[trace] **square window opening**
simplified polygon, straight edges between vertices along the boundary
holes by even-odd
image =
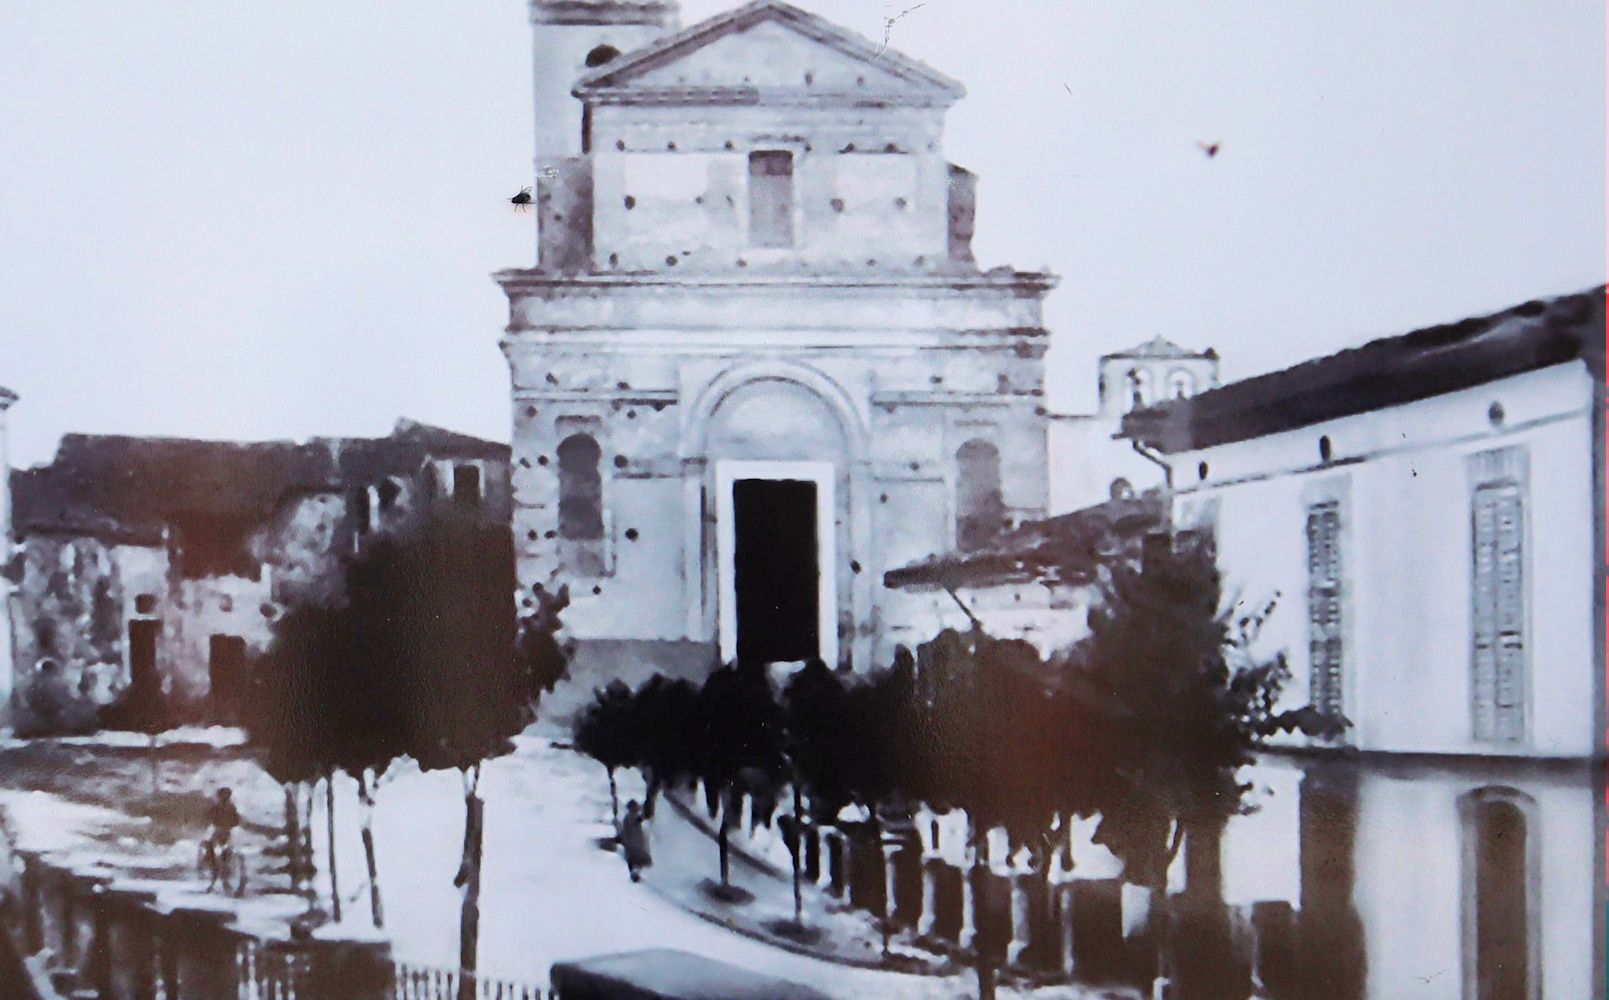
[[[765,248],[787,248],[795,245],[793,218],[794,212],[794,154],[784,150],[763,150],[749,153],[750,245]]]

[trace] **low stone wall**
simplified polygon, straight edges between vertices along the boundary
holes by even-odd
[[[891,823],[878,830],[868,823],[807,824],[802,837],[801,871],[822,893],[881,918],[887,916],[894,931],[925,947],[970,962],[982,951],[996,965],[1042,981],[1072,981],[1101,986],[1127,986],[1149,995],[1160,977],[1181,997],[1244,998],[1252,995],[1294,999],[1295,913],[1290,903],[1275,901],[1242,906],[1174,892],[1158,907],[1153,890],[1111,878],[1079,876],[1055,863],[1047,874],[1012,864],[969,864],[939,850],[937,839]],[[733,845],[785,878],[775,850],[784,837],[762,829],[760,836],[734,835]]]
[[[105,1000],[252,1000],[386,1000],[392,980],[389,944],[383,940],[293,935],[293,919],[306,908],[301,897],[279,894],[238,899],[199,891],[188,883],[131,878],[79,853],[10,850],[5,928],[31,970],[41,973],[61,996],[93,996]]]

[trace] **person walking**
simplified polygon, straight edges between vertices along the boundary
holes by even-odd
[[[231,874],[229,870],[235,860],[232,844],[233,831],[241,824],[241,817],[232,800],[231,788],[225,787],[218,790],[214,801],[207,811],[207,821],[210,828],[202,848],[202,866],[208,875],[208,890],[222,882],[226,889],[230,888]]]
[[[213,845],[220,848],[231,843],[233,831],[241,824],[241,815],[232,800],[232,788],[222,787],[216,791],[214,801],[209,808],[207,817],[211,835],[209,839]]]
[[[632,881],[637,882],[641,881],[641,870],[650,866],[652,862],[644,816],[639,803],[635,800],[630,800],[627,805],[621,824],[619,839]]]

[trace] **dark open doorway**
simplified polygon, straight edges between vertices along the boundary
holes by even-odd
[[[215,634],[210,637],[209,650],[209,675],[210,685],[209,706],[214,722],[232,723],[237,720],[239,703],[247,668],[247,651],[244,639],[237,636]]]
[[[141,618],[128,620],[130,676],[130,697],[136,700],[160,699],[162,683],[158,670],[156,653],[162,622],[154,619]],[[148,595],[139,595],[135,601],[142,614],[154,606],[154,600],[147,601]]]
[[[735,549],[733,565],[737,620],[737,653],[739,660],[759,662],[799,661],[814,658],[819,654],[819,582],[816,485],[809,481],[744,479],[733,482],[733,502]]]
[[[1527,870],[1527,823],[1524,813],[1511,801],[1491,801],[1478,804],[1473,815],[1475,858],[1474,904],[1476,979],[1476,1000],[1526,1000],[1535,994],[1530,988],[1530,918],[1527,895],[1535,875]]]

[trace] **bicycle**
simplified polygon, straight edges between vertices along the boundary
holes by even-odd
[[[246,877],[243,858],[233,844],[226,841],[219,847],[214,838],[209,837],[200,844],[197,867],[199,874],[207,880],[206,891],[210,892],[217,888],[236,898],[243,896],[245,891]]]

